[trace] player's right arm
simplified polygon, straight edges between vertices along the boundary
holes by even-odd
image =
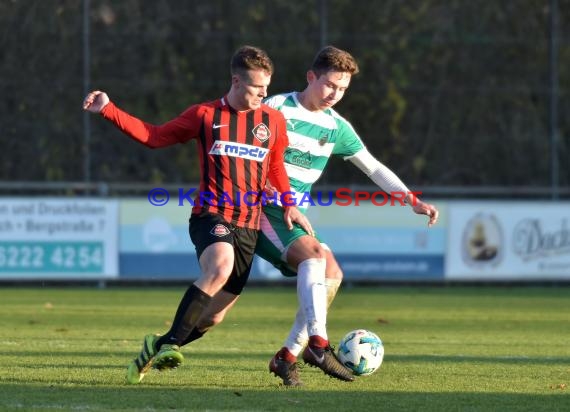
[[[350,161],[369,177],[377,186],[390,195],[397,194],[405,194],[404,202],[412,206],[414,213],[428,216],[428,226],[434,225],[438,219],[439,213],[436,207],[419,199],[417,193],[410,191],[407,187],[395,173],[375,158],[364,145],[350,123],[338,115],[339,124],[339,139],[333,150],[333,154],[340,155],[346,160]]]
[[[405,202],[410,205],[415,213],[425,215],[429,217],[428,226],[432,226],[437,222],[439,214],[437,208],[433,205],[422,201],[417,195],[419,193],[410,191],[395,173],[386,166],[380,162],[364,147],[348,159],[363,172],[378,186],[387,193],[392,195],[394,193],[405,194]]]
[[[196,110],[192,107],[181,115],[170,121],[162,125],[155,125],[145,122],[138,118],[133,116],[117,107],[109,98],[105,92],[99,91],[93,91],[85,97],[83,104],[83,109],[93,113],[98,113],[111,122],[123,132],[135,140],[151,148],[155,148],[169,146],[178,143],[182,143],[198,135],[199,122],[193,121]]]

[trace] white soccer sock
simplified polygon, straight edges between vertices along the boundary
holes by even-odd
[[[294,356],[298,356],[307,344],[309,339],[306,320],[303,309],[299,308],[297,312],[294,324],[286,340],[284,345]],[[341,280],[337,279],[327,279],[325,281],[327,292],[327,308],[330,306],[335,297],[341,283]]]
[[[341,284],[341,279],[331,279],[327,278],[326,280],[325,278],[325,284],[327,291],[327,311],[331,305],[336,296],[336,295]]]
[[[306,319],[302,309],[300,307],[296,314],[295,321],[289,335],[286,340],[284,345],[293,355],[297,357],[301,352],[306,345],[309,338],[307,330]]]
[[[297,293],[300,305],[304,312],[309,336],[317,335],[328,341],[326,326],[326,293],[325,280],[326,260],[314,258],[301,262],[298,266]]]
[[[302,261],[298,266],[297,271],[297,294],[300,306],[304,313],[306,320],[309,336],[318,335],[327,341],[326,322],[326,292],[325,281],[326,259],[321,259],[313,258]]]

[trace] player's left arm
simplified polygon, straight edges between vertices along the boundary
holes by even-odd
[[[388,194],[392,195],[396,193],[401,194],[405,194],[404,201],[408,204],[412,206],[413,211],[417,214],[422,214],[429,217],[428,226],[434,225],[438,221],[439,212],[435,206],[422,201],[414,192],[410,191],[407,187],[395,173],[376,159],[364,146],[363,148],[345,160],[349,160],[368,176],[372,181]]]

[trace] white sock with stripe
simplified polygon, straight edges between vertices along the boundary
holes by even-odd
[[[300,307],[296,314],[295,321],[285,342],[284,346],[297,358],[307,344],[309,339],[305,317],[303,311]],[[326,278],[325,283],[327,290],[327,311],[335,298],[341,283],[341,279],[332,279]]]

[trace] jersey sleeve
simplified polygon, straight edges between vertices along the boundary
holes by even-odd
[[[161,125],[155,125],[145,122],[138,118],[129,114],[116,106],[113,102],[109,102],[103,109],[101,113],[103,117],[111,122],[124,133],[140,143],[152,148],[166,147],[178,143],[183,143],[198,136],[199,129],[201,122],[198,115],[199,105],[192,106],[177,117]]]
[[[365,147],[360,138],[350,123],[339,116],[337,120],[338,127],[337,132],[338,133],[335,145],[332,152],[333,155],[337,155],[346,158],[354,155]]]
[[[281,110],[280,109],[286,99],[286,96],[282,95],[276,95],[268,97],[262,102],[268,106],[277,110]]]
[[[272,148],[268,168],[268,178],[272,186],[276,188],[279,193],[291,192],[291,189],[284,163],[284,152],[289,144],[288,137],[286,131],[286,126],[285,119],[280,112],[276,118],[278,123],[277,126],[277,132],[275,143]]]

